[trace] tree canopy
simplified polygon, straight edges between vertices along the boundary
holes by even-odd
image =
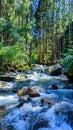
[[[68,48],[69,49],[72,48],[73,42],[73,0],[26,0],[0,0],[0,10],[1,8],[0,15],[0,57],[1,61],[0,61],[2,65],[9,64],[9,65],[18,66],[26,64],[37,63],[47,64],[56,62],[62,58],[64,57],[64,53],[66,53]],[[12,52],[11,50],[12,48]]]

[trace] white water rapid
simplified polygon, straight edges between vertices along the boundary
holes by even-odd
[[[39,72],[37,71],[33,71],[32,73],[26,74],[28,79],[29,81],[30,79],[29,86],[26,85],[28,87],[40,88],[40,97],[32,97],[30,98],[31,100],[25,102],[19,107],[17,107],[19,102],[19,98],[17,94],[11,91],[14,86],[14,84],[18,84],[14,82],[7,83],[9,82],[4,82],[0,81],[0,91],[2,86],[3,88],[6,91],[1,91],[0,94],[0,110],[2,109],[1,107],[4,106],[5,106],[5,111],[6,109],[7,113],[2,119],[1,117],[0,126],[0,130],[73,130],[73,90],[71,89],[66,89],[67,84],[68,86],[68,81],[66,77],[62,75],[57,77],[58,76],[50,76],[44,73]],[[46,99],[45,98],[50,100],[54,102],[53,104],[43,103],[42,105],[41,100],[42,98]],[[56,84],[58,87],[56,90],[52,89],[52,84]],[[7,92],[6,89],[8,90],[11,89],[11,90]],[[21,86],[22,85],[20,81],[20,88]],[[25,86],[25,82],[24,85]]]

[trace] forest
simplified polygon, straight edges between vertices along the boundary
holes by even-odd
[[[0,0],[0,62],[2,63],[0,63],[2,67],[6,66],[6,68],[10,66],[11,68],[14,66],[16,67],[14,68],[19,68],[19,66],[23,66],[26,64],[32,64],[36,63],[41,64],[50,64],[55,63],[66,57],[68,58],[65,60],[69,60],[72,62],[73,58],[72,60],[73,50],[72,51],[73,46],[73,0],[53,0],[55,1],[49,0],[23,0]]]
[[[73,0],[0,0],[0,130],[73,130]]]

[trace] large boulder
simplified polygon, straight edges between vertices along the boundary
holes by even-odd
[[[50,69],[50,75],[55,76],[61,75],[62,73],[62,67],[58,64],[54,66]]]
[[[72,82],[73,82],[73,67],[72,65],[66,73],[67,78]]]

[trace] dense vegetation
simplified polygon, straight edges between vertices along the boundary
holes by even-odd
[[[7,70],[12,70],[21,68],[28,64],[30,65],[32,63],[48,64],[56,62],[65,57],[66,57],[63,63],[63,60],[62,62],[63,66],[67,68],[66,69],[72,65],[73,67],[73,47],[72,49],[73,41],[73,0],[41,0],[37,1],[33,0],[0,0],[0,61],[1,69],[3,68]],[[70,64],[67,63],[70,62]]]

